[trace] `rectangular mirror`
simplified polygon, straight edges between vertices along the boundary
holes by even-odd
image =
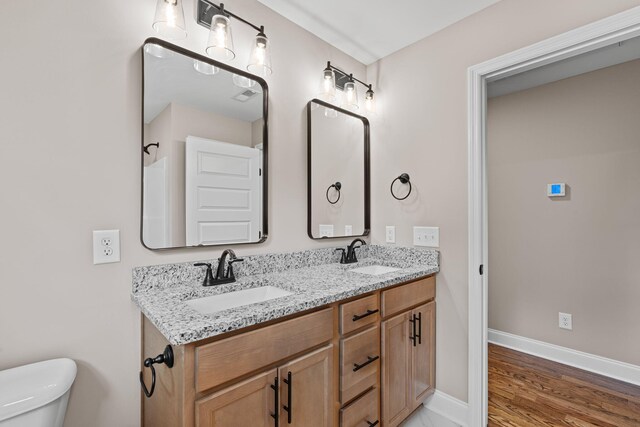
[[[267,236],[267,155],[268,151],[267,128],[268,89],[265,81],[258,77],[157,39],[148,39],[143,46],[143,80],[142,197],[141,237],[143,245],[150,249],[160,249],[264,242]]]
[[[314,98],[307,106],[308,144],[308,236],[313,239],[321,239],[368,235],[370,231],[370,184],[369,145],[369,123],[366,118]]]

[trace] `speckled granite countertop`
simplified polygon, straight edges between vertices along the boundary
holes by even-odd
[[[346,265],[338,264],[339,254],[332,248],[280,254],[243,256],[246,262],[235,264],[237,282],[230,284],[208,287],[201,286],[204,270],[196,267],[189,263],[134,268],[132,298],[144,314],[173,345],[182,345],[325,305],[435,273],[439,271],[439,252],[435,250],[421,250],[413,248],[374,246],[369,245],[360,250],[359,263]],[[226,310],[211,314],[200,314],[185,303],[190,300],[233,291],[253,288],[261,286],[274,286],[293,293],[290,295],[267,301]],[[397,271],[375,276],[356,273],[349,270],[368,265],[382,265],[399,268]]]

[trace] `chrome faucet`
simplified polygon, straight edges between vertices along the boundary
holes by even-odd
[[[342,251],[340,263],[343,264],[347,264],[354,263],[358,262],[355,250],[364,245],[366,245],[365,241],[359,238],[355,239],[347,246],[346,251],[342,248],[337,248],[336,251]],[[360,243],[360,245],[356,246],[357,243]]]
[[[198,266],[206,266],[207,269],[203,283],[203,286],[210,286],[231,283],[235,282],[236,279],[233,270],[233,263],[243,261],[243,258],[238,258],[233,250],[227,248],[218,259],[218,264],[215,276],[213,276],[210,263],[198,263],[193,265]],[[225,273],[225,263],[227,263],[227,257],[229,257],[228,266]]]

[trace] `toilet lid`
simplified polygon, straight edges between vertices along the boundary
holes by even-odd
[[[69,390],[76,376],[77,367],[73,359],[61,358],[36,363],[0,371],[0,422],[45,405],[59,398]]]

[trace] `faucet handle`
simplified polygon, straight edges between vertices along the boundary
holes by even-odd
[[[212,264],[210,263],[195,263],[194,266],[201,267],[207,267],[204,280],[203,281],[202,286],[212,286],[214,281],[214,278],[212,272]]]
[[[341,256],[340,263],[343,264],[344,264],[346,260],[345,249],[343,248],[336,248],[335,251],[341,251]]]
[[[233,264],[236,262],[241,262],[245,260],[242,258],[235,258],[228,261],[228,268],[226,277],[229,278],[235,278],[233,270]]]

